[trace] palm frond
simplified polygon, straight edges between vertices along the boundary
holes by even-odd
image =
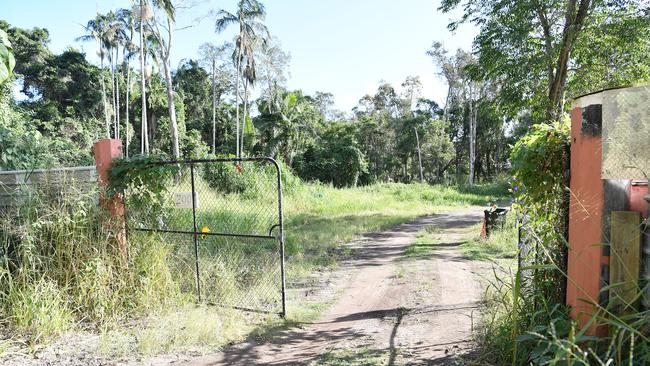
[[[226,28],[232,24],[235,24],[239,22],[239,20],[237,16],[225,10],[222,9],[217,12],[217,19],[215,22],[215,32],[219,33],[223,32]]]

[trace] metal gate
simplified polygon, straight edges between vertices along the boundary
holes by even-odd
[[[147,184],[160,184],[160,182],[143,182],[139,193],[135,187],[124,193],[127,234],[131,241],[137,235],[139,240],[151,240],[158,245],[165,245],[172,267],[171,280],[183,294],[195,293],[199,302],[243,310],[286,315],[286,303],[284,257],[284,239],[281,172],[279,164],[273,158],[224,158],[220,159],[151,162],[153,168],[174,169],[173,177],[160,195],[148,195],[146,191]],[[134,205],[132,201],[144,197],[152,203]]]

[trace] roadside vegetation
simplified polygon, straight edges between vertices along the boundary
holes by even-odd
[[[177,271],[180,258],[178,247],[162,241],[159,235],[130,235],[128,259],[121,256],[114,237],[115,228],[95,204],[96,190],[76,190],[71,183],[69,190],[47,189],[37,192],[17,210],[4,212],[0,225],[0,240],[3,252],[1,285],[5,290],[1,295],[2,326],[10,337],[7,342],[26,342],[32,345],[55,342],[57,337],[68,332],[88,331],[102,334],[97,351],[116,357],[132,354],[151,355],[177,350],[219,346],[251,334],[262,335],[278,325],[313,319],[325,306],[326,299],[291,298],[291,288],[298,285],[315,272],[336,266],[338,260],[349,254],[340,246],[362,233],[384,229],[413,219],[418,216],[471,205],[485,205],[502,197],[504,190],[500,185],[479,186],[469,189],[451,187],[392,183],[345,189],[339,189],[323,184],[307,184],[297,181],[285,194],[286,235],[288,284],[290,291],[288,318],[283,321],[274,316],[255,315],[234,310],[195,304],[195,294],[182,283],[194,280],[194,271]],[[248,199],[235,196],[231,199]]]
[[[643,365],[650,362],[650,339],[647,334],[650,324],[649,312],[641,307],[623,314],[615,311],[612,304],[598,305],[590,319],[582,328],[569,314],[569,308],[565,305],[566,267],[566,252],[569,248],[565,236],[568,214],[568,196],[564,172],[567,168],[568,160],[569,127],[567,122],[550,125],[537,125],[514,146],[512,155],[513,171],[512,194],[515,200],[513,207],[519,212],[522,237],[517,251],[519,266],[496,268],[485,294],[486,309],[475,335],[482,353],[475,361],[481,363],[523,365],[533,364],[552,365]],[[494,233],[491,239],[495,251],[512,246],[515,231],[509,230]],[[587,336],[586,331],[596,322],[609,327],[609,334],[601,337]],[[600,290],[605,293],[618,285],[612,284]],[[644,291],[643,287],[636,296],[640,300]],[[538,166],[546,166],[543,171]]]

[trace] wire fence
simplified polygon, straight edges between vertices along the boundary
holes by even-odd
[[[142,192],[130,191],[125,194],[126,217],[129,240],[144,236],[153,237],[168,249],[173,260],[173,277],[182,292],[194,292],[199,301],[210,304],[260,312],[276,313],[284,316],[286,312],[284,277],[284,234],[283,230],[281,174],[279,165],[271,158],[194,160],[175,162],[158,162],[153,164],[174,167],[178,172],[162,197],[151,197]],[[150,205],[143,201],[143,197],[151,200]]]

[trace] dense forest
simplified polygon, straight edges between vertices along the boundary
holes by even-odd
[[[215,34],[208,38],[219,39],[225,29],[240,29],[234,39],[201,45],[196,59],[183,59],[179,65],[170,65],[177,4],[172,1],[157,1],[150,5],[114,10],[85,21],[85,33],[80,33],[77,42],[95,42],[100,48],[98,65],[91,63],[83,52],[71,47],[57,55],[48,48],[50,36],[46,28],[21,29],[0,20],[0,28],[6,32],[15,58],[13,81],[4,83],[0,96],[0,170],[92,164],[92,142],[107,137],[122,139],[126,155],[148,154],[173,158],[198,158],[212,154],[222,156],[271,156],[283,161],[305,180],[317,180],[343,187],[380,181],[471,182],[492,179],[507,168],[510,146],[534,124],[560,118],[571,96],[605,87],[634,83],[648,78],[650,45],[647,38],[648,10],[641,2],[627,1],[527,2],[479,1],[466,8],[461,21],[449,24],[452,30],[465,20],[481,27],[472,52],[447,50],[435,40],[426,52],[432,58],[431,71],[445,81],[449,91],[442,106],[422,94],[419,77],[407,77],[400,86],[380,81],[375,94],[361,96],[353,111],[334,110],[334,95],[322,91],[311,95],[287,88],[291,56],[265,25],[265,6],[256,0],[240,0],[232,11],[221,10],[213,15]],[[447,12],[459,7],[459,0],[444,0],[440,9]],[[21,98],[15,98],[14,86],[20,89]]]

